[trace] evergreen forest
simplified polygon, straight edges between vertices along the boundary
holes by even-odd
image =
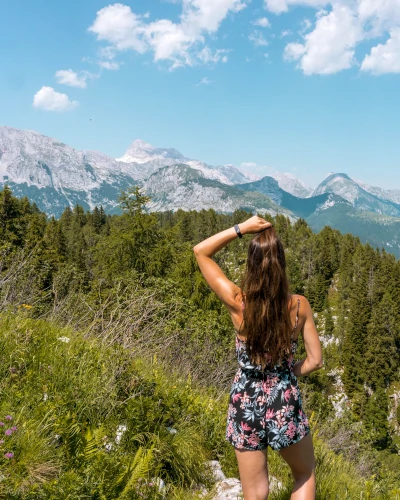
[[[145,208],[150,200],[137,186],[120,193],[120,215],[109,215],[99,206],[88,212],[78,205],[65,209],[59,219],[49,218],[26,198],[17,199],[6,185],[0,193],[0,499],[10,499],[195,499],[205,487],[211,500],[213,483],[207,462],[218,459],[226,476],[239,477],[233,448],[225,440],[225,423],[229,388],[237,367],[234,348],[234,331],[228,313],[201,276],[193,251],[194,244],[253,215],[244,209],[225,216],[213,210],[150,212]],[[357,237],[325,227],[316,235],[302,218],[293,223],[285,216],[260,215],[273,223],[284,244],[292,293],[305,294],[312,307],[323,348],[324,367],[299,380],[305,409],[312,426],[317,462],[317,499],[400,499],[400,262],[387,251],[362,244]],[[240,285],[251,234],[234,241],[213,257],[230,279]],[[270,494],[272,500],[290,499],[291,472],[276,453],[269,451],[270,472],[283,486]],[[301,340],[296,358],[306,355]]]

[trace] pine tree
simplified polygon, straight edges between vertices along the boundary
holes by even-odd
[[[21,242],[21,224],[19,218],[21,214],[19,207],[19,200],[13,196],[10,188],[6,184],[1,192],[0,190],[0,241],[3,243],[7,241],[17,244]]]
[[[347,394],[352,397],[356,391],[362,392],[364,383],[366,378],[366,369],[365,358],[367,334],[367,328],[371,314],[371,308],[368,298],[368,284],[370,265],[366,249],[361,246],[356,249],[353,261],[354,270],[349,307],[348,325],[343,345],[343,356],[344,368],[343,381],[345,388]],[[356,413],[360,412],[356,409]]]
[[[386,292],[381,301],[373,310],[371,320],[368,326],[368,336],[366,354],[366,360],[368,367],[366,382],[374,389],[380,387],[384,388],[388,386],[392,380],[400,363],[400,359],[399,352],[396,345],[396,340],[400,339],[400,325],[397,320],[398,306],[388,291]]]
[[[370,397],[366,406],[363,421],[365,426],[371,437],[374,447],[381,450],[387,448],[390,441],[388,418],[387,419],[389,402],[387,394],[384,388],[379,387],[371,397]]]
[[[333,319],[331,309],[329,305],[329,303],[327,307],[326,307],[324,315],[325,319],[325,334],[328,335],[333,335],[335,329],[335,325]]]

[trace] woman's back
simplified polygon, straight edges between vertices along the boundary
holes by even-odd
[[[246,347],[246,340],[242,338],[236,332],[236,353],[239,365],[242,369],[259,371],[262,372],[280,372],[283,370],[293,370],[294,361],[294,357],[298,346],[300,305],[301,301],[300,296],[291,296],[288,306],[292,312],[294,303],[295,316],[291,338],[290,352],[286,358],[285,358],[279,363],[272,366],[269,362],[268,364],[269,359],[268,353],[265,354],[265,358],[268,363],[264,370],[260,364],[252,363]],[[242,310],[244,310],[245,304],[242,300]]]

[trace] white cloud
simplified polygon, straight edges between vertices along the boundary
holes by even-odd
[[[227,62],[228,58],[227,57],[228,50],[222,49],[217,50],[214,52],[208,47],[204,47],[201,51],[197,53],[197,56],[200,61],[206,64],[211,63],[217,63],[220,62],[218,61]]]
[[[288,44],[285,48],[284,55],[284,59],[288,60],[289,61],[294,61],[299,59],[305,54],[306,50],[305,46],[300,43],[296,43],[295,42]]]
[[[328,1],[324,0],[264,0],[264,4],[266,9],[274,13],[279,14],[288,11],[290,6],[295,5],[300,5],[318,8],[329,3]]]
[[[321,8],[317,13],[313,31],[305,34],[314,24],[309,20],[305,20],[301,29],[302,40],[287,45],[284,52],[284,59],[298,61],[298,66],[306,74],[329,74],[348,69],[357,64],[355,57],[355,49],[360,42],[383,36],[387,33],[390,37],[385,44],[380,44],[373,48],[370,54],[365,57],[361,67],[362,71],[369,71],[377,74],[381,73],[398,72],[398,59],[399,49],[397,31],[400,27],[400,0],[265,0],[265,7],[272,12],[279,13],[285,12],[292,6],[298,5]]]
[[[253,162],[245,162],[241,163],[240,167],[245,169],[249,169],[257,167],[257,163]]]
[[[376,75],[388,73],[400,73],[400,28],[396,28],[391,32],[390,37],[385,44],[380,44],[372,48],[370,54],[366,56],[361,66],[361,70],[370,72],[376,74]]]
[[[55,73],[55,77],[58,83],[74,87],[82,88],[86,88],[87,84],[86,81],[89,75],[87,72],[83,72],[80,76],[79,74],[70,69],[68,70],[60,70]]]
[[[281,38],[283,38],[287,36],[290,36],[292,33],[292,31],[288,29],[289,30],[283,30],[281,33]]]
[[[107,6],[97,12],[97,16],[93,24],[88,29],[97,35],[97,39],[106,41],[112,45],[116,50],[123,50],[132,49],[144,54],[146,50],[146,44],[141,38],[143,26],[143,21],[141,17],[132,12],[129,6],[116,3],[117,4]]]
[[[107,61],[101,60],[97,63],[100,67],[100,68],[108,70],[118,70],[120,67],[120,63],[118,63],[114,61]]]
[[[78,101],[71,101],[67,95],[62,93],[57,92],[51,87],[44,86],[34,95],[33,104],[34,108],[43,109],[49,111],[65,111],[73,109],[78,105]]]
[[[153,53],[154,61],[171,61],[173,68],[185,65],[193,65],[202,60],[195,55],[199,52],[198,47],[205,44],[205,35],[217,32],[222,21],[226,18],[228,14],[238,12],[247,6],[245,2],[241,0],[182,0],[182,11],[179,24],[166,19],[160,19],[151,23],[145,17],[135,14],[129,6],[118,3],[105,7],[98,12],[94,22],[88,30],[96,35],[98,40],[105,41],[110,45],[104,48],[110,53],[128,50],[132,50],[142,54],[149,51]],[[225,60],[222,55],[221,60]]]
[[[268,44],[268,42],[262,34],[258,31],[255,31],[249,35],[249,40],[256,46],[267,46]]]
[[[400,4],[399,0],[358,0],[358,14],[362,22],[367,24],[368,34],[370,36],[381,36],[385,31],[389,31],[395,27],[400,25]]]
[[[213,82],[207,77],[205,77],[195,86],[197,87],[203,85],[209,85]]]
[[[299,32],[302,34],[303,34],[311,28],[313,24],[309,19],[303,19],[301,22],[301,27]],[[322,14],[319,14],[326,11],[319,11],[318,15],[320,16]]]
[[[271,25],[269,21],[265,16],[254,21],[253,23],[255,26],[259,26],[265,28],[270,27]]]
[[[286,60],[299,60],[299,66],[306,75],[317,74],[332,74],[352,67],[355,63],[355,46],[364,38],[361,22],[348,7],[342,6],[334,6],[331,12],[319,15],[314,31],[305,35],[303,44],[297,43],[288,44],[285,49],[284,56]]]

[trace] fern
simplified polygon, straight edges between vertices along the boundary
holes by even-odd
[[[119,477],[119,482],[123,482],[127,481],[125,486],[119,498],[122,500],[127,497],[127,494],[130,493],[137,483],[140,478],[145,478],[148,474],[151,468],[153,460],[153,455],[154,445],[147,450],[141,447],[137,450],[134,457],[128,466],[127,470]]]

